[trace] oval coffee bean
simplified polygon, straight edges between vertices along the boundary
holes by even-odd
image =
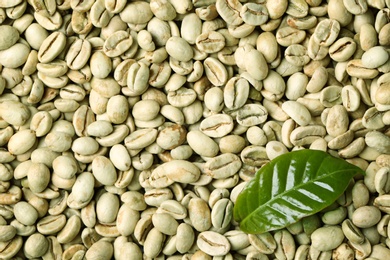
[[[229,252],[230,248],[230,244],[228,240],[222,235],[218,233],[211,231],[204,231],[199,234],[197,240],[197,245],[200,249],[201,250],[207,254],[213,256],[223,256],[227,254]]]

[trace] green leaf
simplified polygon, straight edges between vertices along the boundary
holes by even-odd
[[[333,203],[346,189],[352,177],[358,173],[364,174],[364,171],[358,167],[349,163],[342,159],[336,158],[324,152],[316,150],[300,150],[284,154],[274,159],[259,170],[256,175],[245,187],[238,197],[234,209],[234,219],[240,223],[240,227],[244,232],[257,234],[285,227],[298,221],[302,218],[316,213]]]

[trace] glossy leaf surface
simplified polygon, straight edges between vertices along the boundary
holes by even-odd
[[[240,227],[244,232],[257,234],[282,228],[296,222],[302,218],[316,213],[333,203],[345,190],[353,176],[358,173],[364,174],[364,171],[358,167],[349,163],[342,159],[336,158],[324,152],[315,150],[300,150],[284,154],[276,158],[264,166],[257,172],[255,177],[249,182],[237,198],[234,210],[234,217],[236,221],[240,222]]]

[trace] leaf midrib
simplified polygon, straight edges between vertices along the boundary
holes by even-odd
[[[261,210],[264,206],[277,199],[278,199],[286,194],[292,190],[298,189],[303,186],[309,184],[313,184],[315,180],[316,181],[333,176],[341,172],[352,171],[352,169],[350,170],[341,170],[335,171],[328,175],[323,176],[317,179],[312,179],[308,182],[303,183],[299,184],[288,190],[283,191],[283,192],[278,195],[274,197],[273,197],[264,204],[260,205],[257,209],[252,212],[246,217],[241,221],[243,222],[247,221],[246,220],[251,218],[251,216]],[[324,160],[323,160],[320,166],[322,166]],[[324,208],[327,206],[329,205],[325,205]],[[319,168],[320,169],[322,167],[319,167]],[[312,213],[315,214],[316,212]]]

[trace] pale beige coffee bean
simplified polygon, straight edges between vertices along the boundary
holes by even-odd
[[[222,154],[223,153],[239,153],[245,146],[245,141],[243,137],[235,135],[228,135],[223,137],[222,137],[219,142],[219,148]]]
[[[250,246],[250,241],[249,243],[248,235],[242,231],[238,230],[228,230],[224,235],[228,240],[231,245],[231,250],[238,250],[243,249],[249,246]]]
[[[77,172],[78,171],[78,167],[77,162],[74,158],[67,156],[59,156],[53,160],[52,165],[55,174],[56,174],[62,178],[69,179],[73,178]]]
[[[218,228],[225,228],[229,227],[230,224],[233,217],[233,202],[227,198],[223,198],[223,199],[218,200],[213,206],[211,213],[211,220],[213,227]]]
[[[103,50],[106,55],[111,58],[119,56],[126,52],[132,45],[133,43],[133,39],[131,35],[126,31],[117,31],[106,39],[104,44],[103,46]]]
[[[286,147],[282,142],[276,141],[271,141],[267,143],[266,147],[266,151],[267,157],[271,160],[283,154],[288,152],[287,148]]]
[[[105,98],[109,98],[118,94],[119,94],[120,90],[120,86],[119,85],[113,78],[109,77],[108,77],[104,79],[100,79],[96,77],[93,77],[90,83],[91,84],[91,88]]]
[[[166,200],[168,201],[163,201],[159,207],[156,212],[159,213],[165,213],[170,214],[173,218],[178,219],[183,219],[187,217],[187,210],[182,204],[175,200]]]
[[[195,10],[196,15],[201,19],[204,20],[212,20],[218,17],[218,13],[216,10],[216,9],[215,5],[203,6],[199,6],[199,7],[195,5],[196,9]]]
[[[366,51],[375,46],[378,45],[378,34],[376,30],[375,29],[373,24],[365,23],[361,25],[360,30],[360,35],[359,39],[361,47],[362,50]]]
[[[241,17],[240,16],[240,11],[242,8],[242,4],[238,1],[231,1],[217,0],[215,5],[218,13],[222,18],[227,23],[231,25],[240,25],[243,21]]]
[[[118,95],[111,97],[108,101],[106,111],[108,117],[113,124],[119,124],[123,123],[127,119],[129,110],[129,104],[127,100],[124,96]]]
[[[267,8],[263,5],[255,3],[247,3],[242,6],[240,13],[240,15],[243,20],[246,24],[253,25],[255,26],[264,24],[268,19],[269,16]]]
[[[355,208],[358,208],[367,205],[369,198],[369,191],[365,185],[362,181],[357,181],[359,182],[356,182],[352,189],[352,202]]]
[[[53,216],[47,216],[41,219],[37,222],[37,228],[38,232],[44,235],[52,235],[57,233],[58,232],[65,226],[66,222],[66,217],[63,213],[59,215]]]
[[[348,61],[346,70],[347,70],[348,75],[353,77],[357,77],[365,79],[372,79],[376,77],[379,73],[380,72],[376,69],[373,69],[367,68],[363,65],[361,59],[354,59],[349,61]]]
[[[0,32],[3,36],[0,42],[0,50],[4,50],[9,48],[15,44],[18,41],[19,37],[19,33],[16,28],[13,27],[9,25],[1,25],[0,28]]]
[[[269,70],[264,57],[261,52],[258,51],[254,49],[253,49],[246,53],[244,58],[245,62],[245,67],[250,76],[257,80],[262,80],[266,78]]]
[[[355,226],[362,228],[366,228],[371,227],[375,225],[379,222],[381,218],[381,214],[380,210],[376,207],[372,206],[362,206],[355,210],[352,215],[352,221]]]
[[[140,95],[146,91],[149,78],[150,74],[150,72],[146,64],[141,62],[142,63],[133,63],[130,67],[128,71],[127,82],[127,86],[132,94],[132,96]]]
[[[0,130],[0,143],[1,145],[5,145],[12,136],[14,133],[14,131],[12,127],[11,126],[7,126],[6,128]]]
[[[308,13],[309,7],[306,1],[298,0],[290,0],[287,8],[286,13],[293,16],[301,18],[301,17],[305,17]]]
[[[293,44],[298,44],[302,42],[305,38],[307,33],[303,30],[296,29],[292,27],[287,26],[277,30],[276,35],[276,42],[282,46],[287,47]]]
[[[356,42],[351,38],[347,37],[343,37],[334,42],[329,48],[329,54],[330,56],[333,60],[341,62],[346,61],[355,53],[357,47],[356,46]]]
[[[17,132],[9,139],[8,144],[8,150],[11,154],[18,155],[22,154],[26,152],[32,148],[36,141],[36,137],[34,132],[35,131],[26,129]]]
[[[65,47],[66,43],[66,37],[63,33],[59,32],[54,32],[48,36],[42,43],[42,44],[39,49],[38,54],[38,60],[43,63],[48,63],[52,61],[62,52]]]
[[[195,182],[199,179],[200,175],[200,173],[199,168],[198,168],[192,163],[187,161],[181,160],[173,160],[171,161],[163,164],[159,166],[155,169],[153,170],[152,175],[163,176],[165,176],[171,180],[174,181],[181,183],[191,183]]]
[[[62,244],[68,243],[74,239],[77,235],[79,232],[81,228],[81,220],[79,216],[77,215],[73,215],[68,218],[67,222],[64,227],[57,235],[58,242]]]
[[[30,124],[30,129],[34,131],[36,136],[39,137],[45,136],[50,130],[53,124],[53,118],[48,111],[40,111],[38,112],[32,116]]]
[[[176,239],[176,245],[177,251],[183,254],[187,252],[192,246],[195,240],[195,235],[193,229],[190,224],[182,223],[178,226],[177,230]]]
[[[206,119],[202,120],[201,124],[200,125],[200,130],[205,134],[209,136],[214,138],[218,137],[222,137],[228,134],[232,131],[234,126],[232,117],[228,115],[221,114],[217,114],[206,118]]]
[[[122,0],[107,0],[109,1],[105,1],[105,8],[110,12],[116,14],[122,11],[124,7],[125,7],[127,2]]]
[[[34,207],[30,204],[24,201],[19,201],[21,202],[16,203],[14,207],[14,214],[16,219],[21,223],[25,225],[31,225],[35,224],[35,223],[38,218],[38,214]]]
[[[194,229],[200,232],[208,230],[212,225],[211,222],[211,213],[210,209],[207,204],[207,202],[202,199],[198,198],[193,198],[189,201],[188,208],[188,214],[191,221],[191,225],[192,225]]]
[[[14,185],[8,188],[5,186],[10,186],[8,185],[4,185],[4,189],[7,189],[1,194],[0,198],[0,202],[4,205],[11,205],[16,203],[20,201],[22,196],[22,192],[20,188]]]
[[[280,257],[281,258],[285,257],[288,258],[292,258],[294,257],[296,248],[295,247],[295,242],[293,236],[286,230],[280,230],[282,231],[277,231],[274,236],[277,246],[276,250],[275,251],[275,255]]]
[[[171,150],[182,144],[185,140],[187,131],[184,127],[176,124],[167,124],[163,126],[162,126],[160,130],[156,139],[156,143],[162,148],[167,150]]]
[[[110,160],[106,157],[102,156],[98,156],[93,159],[92,164],[92,172],[94,177],[101,183],[105,185],[113,185],[117,179],[117,174],[114,166]]]
[[[338,152],[339,156],[343,157],[344,158],[352,158],[362,153],[362,152],[365,148],[365,144],[364,139],[363,137],[360,137],[356,139],[349,144]]]
[[[228,240],[222,235],[216,232],[210,231],[204,231],[199,234],[197,240],[197,244],[200,249],[204,252],[210,255],[215,256],[222,256],[226,255],[229,251],[230,249],[230,245]]]
[[[268,114],[268,110],[267,112],[266,108],[259,104],[246,104],[238,110],[237,117],[236,119],[239,124],[243,126],[252,126],[260,124],[266,121]]]
[[[154,213],[152,217],[152,222],[155,228],[165,235],[174,235],[177,233],[177,229],[179,225],[177,221],[169,214],[165,213]]]
[[[77,101],[83,101],[86,95],[86,91],[81,87],[75,84],[70,84],[62,88],[61,89],[59,95],[64,99],[71,99]]]
[[[109,75],[112,70],[112,61],[104,52],[98,51],[94,52],[91,56],[90,61],[91,72],[94,77],[102,78],[106,78]],[[117,81],[117,79],[114,74],[114,77]]]
[[[355,15],[357,15],[362,14],[366,12],[368,8],[367,1],[355,1],[343,0],[343,3],[346,9],[351,13]]]
[[[71,148],[73,152],[83,155],[89,155],[93,154],[97,152],[99,148],[99,145],[96,140],[90,137],[79,137],[73,141]]]
[[[224,106],[224,92],[221,88],[217,87],[213,87],[208,90],[207,91],[204,96],[204,101],[206,108],[214,112],[221,112]],[[224,91],[226,88],[225,86]],[[227,83],[226,87],[228,85]]]
[[[97,220],[101,223],[110,223],[115,221],[118,213],[119,207],[119,199],[116,195],[109,192],[106,192],[101,195],[97,201],[96,206],[96,212]]]
[[[143,129],[137,130],[131,133],[129,136],[125,138],[125,146],[129,149],[139,149],[144,148],[149,145],[153,143],[156,139],[158,132],[156,129],[148,128],[150,129]]]
[[[361,103],[361,97],[359,92],[355,87],[351,85],[346,85],[348,86],[344,86],[341,91],[341,96],[343,105],[346,109],[349,112],[357,111]]]
[[[69,68],[73,70],[78,70],[84,67],[87,63],[90,57],[91,53],[92,47],[89,41],[85,40],[77,39],[77,40],[73,42],[71,46],[69,47],[65,60]]]
[[[154,119],[158,114],[160,110],[160,107],[158,102],[154,100],[141,100],[134,105],[132,109],[132,114],[135,120],[136,119],[141,120],[145,120],[145,121]]]
[[[267,157],[266,148],[262,146],[252,145],[246,147],[241,151],[240,156],[243,163],[252,166],[258,167],[262,166],[268,162],[269,162],[269,158]]]
[[[158,256],[161,251],[163,247],[163,242],[166,236],[155,228],[152,228],[148,233],[145,240],[144,245],[144,252],[145,256],[152,258],[154,258]]]
[[[275,60],[278,54],[278,46],[277,41],[275,35],[270,32],[262,32],[258,37],[256,41],[256,49],[262,53],[267,63],[269,63]]]
[[[326,227],[322,227],[318,229],[317,229],[311,234],[312,246],[318,250],[322,251],[326,251],[334,249],[338,247],[342,242],[344,238],[344,235],[342,229],[338,226],[330,226]],[[325,242],[323,238],[324,237],[329,237],[329,240]]]
[[[382,47],[381,46],[377,46],[371,48],[364,53],[361,59],[362,65],[367,68],[377,68],[382,65],[389,59],[389,55],[387,51]]]
[[[288,99],[291,100],[296,100],[301,97],[305,94],[305,90],[308,89],[309,85],[308,82],[314,81],[314,77],[309,81],[308,77],[304,74],[300,72],[296,72],[289,77],[286,84],[285,94]],[[263,105],[268,109],[266,110],[273,111],[269,109],[268,108],[266,104],[273,104],[264,100]],[[316,85],[318,83],[312,83],[312,84]],[[280,107],[279,110],[283,110]]]
[[[363,234],[361,232],[359,228],[354,225],[350,219],[347,219],[343,221],[342,226],[342,230],[344,234],[347,239],[354,243],[362,244],[364,242],[365,238]]]
[[[248,234],[248,238],[251,245],[255,249],[260,252],[264,254],[270,254],[274,252],[277,246],[276,242],[274,238],[269,232],[265,232],[265,233],[258,234],[256,235],[252,234]]]
[[[216,179],[222,179],[230,177],[237,173],[239,169],[240,169],[242,164],[239,157],[237,155],[230,153],[226,153],[221,155],[220,155],[213,158],[209,160],[205,163],[204,168],[205,173]]]
[[[19,126],[24,125],[30,117],[31,113],[27,106],[20,102],[11,100],[7,100],[0,103],[0,115],[4,121],[5,120],[8,123],[12,125]]]
[[[194,44],[196,43],[196,39],[202,32],[202,22],[199,16],[194,13],[191,13],[184,16],[180,29],[182,38],[186,40],[189,44]]]
[[[351,13],[345,8],[343,1],[337,1],[331,0],[328,6],[327,10],[329,18],[332,19],[337,20],[340,24],[341,26],[345,26],[350,23],[353,17]]]
[[[174,91],[169,91],[167,97],[167,99],[170,105],[180,108],[181,107],[186,107],[195,101],[196,97],[196,94],[194,90],[189,88],[184,87],[180,87],[178,90]]]
[[[17,230],[11,225],[0,225],[0,229],[1,233],[0,238],[0,242],[5,242],[10,240],[14,238],[17,232]]]
[[[335,105],[330,109],[326,122],[326,127],[327,131],[330,135],[335,137],[346,132],[348,128],[349,124],[349,120],[348,117],[347,112],[344,106],[340,105]]]
[[[93,122],[87,126],[87,131],[88,135],[93,136],[99,137],[103,137],[108,135],[112,133],[114,129],[113,128],[112,124],[108,121],[102,120],[98,120],[94,122]]]
[[[330,46],[336,39],[339,33],[340,29],[340,24],[337,20],[329,19],[325,19],[317,24],[316,28],[313,35],[314,39],[314,41],[321,45],[326,46]]]
[[[171,200],[173,197],[173,195],[171,190],[167,188],[157,188],[155,189],[151,189],[146,192],[145,192],[144,196],[145,200],[145,203],[150,206],[154,206],[158,207],[164,202],[162,201]]]
[[[191,47],[188,42],[184,39],[180,37],[175,36],[171,36],[166,43],[166,50],[170,56],[171,56],[177,60],[186,62],[192,59],[193,57],[193,51]]]
[[[286,85],[282,77],[277,73],[272,70],[270,70],[267,76],[263,81],[263,89],[261,92],[264,96],[265,94],[266,93],[270,93],[272,96],[276,96],[274,97],[276,98],[271,101],[275,101],[279,99],[278,97],[283,95],[286,87]]]
[[[102,240],[100,240],[92,244],[92,245],[87,251],[85,255],[86,259],[101,259],[99,258],[106,259],[111,259],[114,253],[114,249],[112,243]]]
[[[264,146],[267,142],[267,137],[264,131],[264,130],[257,126],[252,126],[248,128],[246,134],[246,138],[247,138],[249,143],[253,145],[255,145]]]
[[[48,242],[46,237],[39,233],[34,233],[33,235],[29,236],[25,242],[23,249],[23,252],[27,257],[31,258],[35,258],[43,256],[47,251],[49,246],[49,242]]]
[[[326,135],[326,131],[325,127],[318,125],[309,125],[307,126],[301,126],[296,128],[291,132],[290,136],[290,140],[293,145],[297,146],[302,145],[306,145],[310,144],[316,140],[325,136]]]
[[[131,165],[131,158],[125,146],[121,144],[117,144],[113,146],[112,146],[110,150],[109,156],[111,161],[116,168],[122,171],[126,171],[130,169]]]
[[[377,244],[372,246],[372,251],[370,255],[370,258],[374,259],[377,258],[385,258],[390,257],[390,251],[387,247]]]
[[[130,203],[124,203],[119,209],[118,214],[116,220],[117,228],[121,235],[126,236],[133,234],[135,227],[137,223],[140,218],[140,216],[139,212],[133,209]]]
[[[303,66],[310,62],[310,57],[308,56],[306,47],[302,45],[298,44],[293,44],[289,46],[288,46],[285,51],[285,57],[287,61],[297,66]]]
[[[200,131],[199,130],[195,130],[193,131],[189,131],[187,134],[187,141],[191,148],[192,148],[194,152],[202,156],[211,157],[213,157],[217,155],[219,150],[218,145],[209,137]]]
[[[50,173],[49,168],[45,165],[41,163],[32,163],[32,164],[28,170],[27,175],[27,179],[29,184],[29,188],[34,192],[37,193],[41,192],[45,190],[50,181]]]
[[[207,77],[212,84],[216,86],[220,86],[224,85],[227,81],[228,80],[228,76],[227,71],[225,67],[220,61],[215,58],[211,57],[209,57],[204,60],[203,66],[204,64],[204,69]]]
[[[26,45],[21,43],[16,43],[16,44],[7,49],[0,51],[0,64],[5,67],[10,68],[16,68],[24,64],[27,60],[28,56],[30,52],[30,48]]]
[[[22,247],[24,242],[22,236],[18,236],[18,235],[11,240],[6,241],[4,242],[0,242],[0,256],[4,258],[11,258],[17,254],[18,252]]]
[[[389,175],[390,171],[389,167],[383,167],[379,169],[375,176],[375,188],[376,190],[380,195],[387,194],[389,189],[390,189],[390,182]]]
[[[288,15],[287,18],[287,24],[291,27],[302,30],[311,29],[315,27],[317,23],[317,17],[313,15],[309,15],[305,17],[299,18],[294,16]]]
[[[299,125],[304,126],[309,124],[311,120],[311,115],[307,108],[301,104],[295,101],[287,101],[282,104],[282,109]]]
[[[341,105],[342,103],[342,99],[341,95],[342,87],[338,86],[328,86],[321,90],[320,98],[320,102],[322,103],[324,107],[332,107],[336,105]]]
[[[381,132],[377,131],[369,131],[365,136],[365,142],[367,145],[368,146],[373,148],[379,152],[382,153],[386,154],[390,154],[390,138],[386,135]]]
[[[245,79],[244,78],[232,77],[233,78],[229,79],[225,86],[223,90],[223,98],[225,106],[231,109],[236,109],[242,107],[246,102],[249,96],[250,87],[249,86],[249,82]]]
[[[120,13],[120,18],[126,23],[136,24],[140,24],[147,23],[153,16],[149,3],[138,1],[135,2],[127,4],[124,8]]]
[[[362,120],[362,125],[368,129],[373,130],[379,129],[383,127],[384,126],[383,119],[382,121],[383,114],[378,111],[375,107],[371,107],[365,111]]]
[[[196,45],[199,50],[206,53],[216,53],[222,50],[226,45],[226,40],[224,36],[219,32],[215,31],[210,31],[200,34],[196,39]]]
[[[384,46],[389,44],[389,40],[387,39],[387,35],[388,35],[390,30],[390,26],[387,24],[383,26],[380,30],[378,35],[379,43],[380,45]]]
[[[331,149],[341,149],[345,147],[353,141],[354,137],[354,132],[351,130],[349,130],[344,133],[336,137],[328,142],[328,147]]]
[[[146,151],[144,151],[132,157],[132,165],[135,169],[140,170],[145,170],[152,166],[153,162],[153,155],[150,153]]]

